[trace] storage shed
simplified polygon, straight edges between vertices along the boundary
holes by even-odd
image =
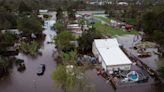
[[[117,69],[124,70],[130,70],[131,68],[132,62],[130,60],[121,49],[120,50],[119,43],[118,44],[117,39],[113,38],[111,39],[95,39],[93,43],[92,51],[96,58],[98,58],[99,62],[101,63],[103,68],[104,68],[107,73],[112,74],[114,70],[119,70]]]

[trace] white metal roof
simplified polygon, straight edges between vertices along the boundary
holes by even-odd
[[[97,48],[105,48],[114,47],[118,47],[119,45],[119,44],[116,38],[111,38],[113,39],[95,39],[94,41]]]
[[[118,5],[128,5],[128,3],[126,2],[118,2]]]
[[[47,13],[49,11],[45,9],[46,10],[42,10],[42,9],[38,11],[41,13]]]
[[[66,26],[73,27],[79,27],[79,24],[69,24]]]
[[[119,47],[114,47],[110,48],[99,48],[98,50],[106,65],[108,66],[117,65],[121,65],[132,64],[132,63],[129,59],[122,51]]]
[[[81,28],[79,24],[70,24],[66,26],[68,27],[66,28],[71,29],[77,29]]]
[[[115,39],[103,39],[95,40],[95,44],[97,49],[98,49],[99,53],[101,56],[107,67],[108,66],[117,65],[121,65],[132,64],[132,63],[122,50],[121,50],[117,41],[117,39],[113,38]]]

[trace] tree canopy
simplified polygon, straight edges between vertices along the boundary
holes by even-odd
[[[71,70],[69,67],[69,69],[64,65],[58,65],[52,76],[53,80],[57,83],[59,87],[63,88],[65,92],[80,92],[78,91],[83,92],[95,92],[91,83],[89,83],[89,82],[84,74],[84,73],[81,72],[78,67],[76,67],[74,66]]]
[[[30,13],[32,10],[32,8],[30,7],[22,0],[19,5],[18,10],[20,14],[24,13],[22,14],[26,13]]]
[[[149,11],[144,14],[143,17],[142,21],[143,25],[144,32],[149,36],[149,38],[155,41],[161,45],[163,48],[164,46],[164,26],[163,28],[164,22],[164,10],[159,10],[158,12],[156,11]]]
[[[30,41],[32,42],[22,42],[20,46],[20,48],[23,52],[28,53],[33,56],[35,56],[37,53],[39,49],[39,45],[38,42],[34,41]]]
[[[64,16],[62,8],[58,8],[56,12],[56,17],[57,21],[62,21]]]
[[[5,32],[3,35],[2,39],[3,41],[4,42],[8,44],[14,44],[16,40],[16,35],[13,34],[9,32]]]
[[[91,29],[89,31],[85,32],[83,32],[81,37],[78,39],[79,43],[79,50],[83,52],[86,52],[91,51],[92,47],[92,44],[95,38],[96,39],[101,38],[101,34]]]
[[[4,59],[0,57],[0,75],[1,73],[0,77],[4,75],[1,75],[9,72],[9,70],[10,62],[5,60],[6,59]]]
[[[75,38],[70,32],[64,31],[65,32],[60,32],[55,39],[56,43],[58,47],[61,51],[71,51],[69,50],[73,49],[74,46],[69,42],[75,40]]]
[[[26,17],[20,17],[17,21],[18,29],[28,36],[30,36],[32,33],[37,34],[41,34],[42,32],[42,24],[40,20],[34,16],[29,16],[31,17],[24,16]]]
[[[6,12],[8,11],[3,7],[0,7],[0,30],[2,30],[12,28],[16,28],[17,23],[16,22],[17,16],[10,12]]]
[[[59,33],[65,30],[65,26],[63,22],[59,21],[57,21],[54,26],[57,31],[57,33]]]
[[[76,9],[74,9],[74,8],[70,6],[70,8],[69,6],[67,10],[68,18],[71,20],[75,20],[76,18],[75,13],[76,15]]]

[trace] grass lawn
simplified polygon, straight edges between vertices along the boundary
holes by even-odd
[[[95,17],[104,21],[105,22],[110,23],[110,20],[113,18],[109,18],[100,16],[95,16]]]
[[[105,35],[112,35],[110,36],[119,35],[133,34],[137,34],[139,33],[135,30],[132,30],[129,32],[120,28],[115,29],[117,28],[113,28],[109,26],[104,25],[99,22],[98,22],[94,24],[94,26],[96,29],[98,31],[104,34]],[[113,18],[109,18],[101,16],[95,16],[95,17],[104,21],[105,22],[110,24],[110,20]],[[130,22],[135,22],[135,20],[131,20],[129,19]]]
[[[113,35],[117,35],[121,36],[119,35],[133,34],[138,34],[138,32],[134,30],[132,30],[129,32],[125,30],[124,32],[123,29],[118,29],[114,28],[104,25],[99,22],[98,22],[94,24],[94,26],[96,29],[96,30],[101,32],[106,35],[110,35],[115,36]]]
[[[137,24],[137,20],[134,18],[122,18],[122,20],[127,21],[125,22],[129,23],[133,25]]]
[[[120,20],[125,21],[127,21],[125,22],[135,25],[133,24],[137,24],[137,20],[134,18],[123,18]],[[110,20],[115,18],[110,17],[112,18],[109,18],[101,16],[95,16],[95,17],[104,21],[105,22],[110,23]]]

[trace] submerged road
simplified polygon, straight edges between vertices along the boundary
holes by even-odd
[[[13,67],[13,68],[10,75],[5,79],[4,80],[0,80],[0,92],[63,92],[61,89],[57,88],[54,82],[51,77],[52,74],[55,69],[56,65],[53,55],[55,49],[55,45],[53,44],[47,44],[48,41],[51,41],[51,37],[52,38],[57,35],[56,34],[55,30],[52,30],[51,27],[55,21],[55,14],[53,13],[49,13],[53,15],[52,20],[45,21],[45,29],[43,32],[46,36],[46,37],[40,49],[40,50],[42,53],[42,55],[37,57],[38,58],[33,58],[29,56],[22,53],[19,53],[19,55],[15,57],[25,60],[26,69],[25,71],[21,73],[17,71],[16,67]],[[130,87],[114,90],[112,86],[110,84],[106,84],[106,81],[101,77],[96,75],[96,70],[88,70],[86,73],[86,74],[91,82],[93,82],[94,85],[95,83],[95,88],[96,92],[164,92],[164,88],[161,84],[160,86],[156,85],[146,85]],[[44,75],[42,76],[37,76],[36,71],[37,73],[37,69],[40,64],[44,64],[46,65],[46,69]]]
[[[44,31],[43,32],[46,36],[45,40],[42,45],[40,49],[38,50],[42,52],[42,55],[37,57],[38,58],[34,58],[30,56],[26,55],[22,53],[19,53],[17,57],[16,55],[17,58],[25,60],[24,61],[26,66],[26,70],[25,71],[21,73],[17,71],[16,67],[12,70],[11,75],[6,79],[2,81],[0,81],[0,92],[60,92],[60,89],[55,88],[54,82],[51,77],[52,74],[55,69],[56,65],[56,62],[54,61],[53,52],[55,50],[54,46],[55,48],[54,44],[48,44],[46,43],[52,39],[56,34],[57,33],[53,30],[51,30],[51,25],[52,27],[55,21],[53,20],[47,20],[49,21],[45,21],[46,25],[46,27]],[[37,72],[38,69],[37,69],[40,64],[44,64],[46,65],[46,69],[44,75],[42,76],[37,76],[36,72]]]
[[[16,67],[13,67],[13,68],[10,74],[6,79],[2,80],[0,80],[0,92],[63,92],[63,90],[59,88],[56,87],[55,83],[52,79],[51,77],[53,72],[54,72],[56,66],[56,62],[54,59],[54,51],[56,50],[55,48],[55,44],[48,44],[47,42],[53,41],[52,40],[52,38],[57,35],[56,34],[55,30],[52,30],[51,28],[55,22],[55,17],[53,16],[51,20],[49,20],[45,21],[45,25],[44,26],[45,30],[43,32],[46,36],[39,51],[42,52],[42,55],[35,58],[32,57],[28,55],[24,54],[20,52],[16,58],[21,59],[23,59],[25,63],[26,69],[24,72],[18,72]],[[95,84],[95,88],[96,92],[113,92],[113,88],[109,85],[105,83],[107,82],[100,77],[98,76],[97,75],[95,70],[90,70],[86,72],[86,73],[91,81],[92,82]],[[46,65],[46,69],[43,76],[37,76],[37,74],[36,74],[38,69],[37,69],[40,64],[44,64]],[[52,11],[51,15],[55,15]]]

